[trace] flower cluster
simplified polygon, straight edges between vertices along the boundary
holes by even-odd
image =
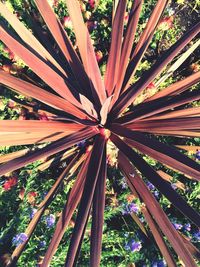
[[[88,0],[88,3],[93,10],[95,7],[95,0]]]
[[[122,212],[123,215],[134,213],[138,213],[139,212],[139,208],[135,203],[131,203],[131,204],[124,205]]]
[[[125,249],[128,250],[130,250],[131,252],[135,252],[138,251],[136,252],[140,251],[141,247],[142,249],[142,245],[140,241],[131,240],[128,244],[125,245]]]
[[[195,242],[199,242],[200,240],[200,230],[198,231],[193,234],[193,241]]]
[[[55,222],[55,216],[53,214],[49,214],[46,218],[46,224],[48,228],[52,228],[54,226]]]
[[[28,238],[27,234],[23,233],[19,233],[21,234],[17,234],[12,240],[12,242],[14,246],[18,246],[26,241]]]
[[[200,150],[197,150],[195,156],[196,160],[200,160]]]
[[[30,213],[30,219],[34,219],[33,218],[37,211],[37,209],[33,208]]]
[[[177,223],[173,223],[174,228],[177,230],[181,230],[183,226],[182,224]]]
[[[122,189],[127,189],[128,187],[125,177],[123,177],[120,182],[120,185]]]
[[[69,16],[65,16],[63,19],[62,23],[65,28],[72,29],[73,25],[72,27],[72,22],[70,17]]]
[[[184,230],[189,232],[190,230],[191,232],[191,225],[192,224],[188,223],[183,226]]]
[[[153,267],[166,267],[167,266],[165,261],[163,260],[159,260],[155,262],[154,262],[152,266]]]
[[[154,193],[155,198],[159,199],[160,195],[158,191],[157,191],[155,187],[152,183],[148,181],[146,184],[149,190],[152,191],[153,195]]]

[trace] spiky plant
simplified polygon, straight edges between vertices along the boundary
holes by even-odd
[[[200,136],[200,107],[187,108],[187,104],[200,98],[199,89],[191,90],[189,89],[200,80],[200,71],[173,84],[137,105],[135,101],[140,93],[151,83],[174,58],[200,31],[200,22],[182,35],[179,40],[160,56],[150,69],[143,73],[139,80],[131,84],[131,80],[151,41],[168,1],[158,0],[156,5],[137,43],[134,41],[143,0],[133,1],[126,30],[124,30],[124,17],[126,10],[127,0],[114,1],[112,32],[110,50],[105,75],[102,79],[89,34],[82,17],[78,0],[66,0],[67,8],[72,20],[78,49],[75,50],[60,22],[46,0],[34,0],[35,4],[46,25],[46,29],[36,20],[28,6],[26,16],[32,26],[32,32],[0,2],[0,12],[5,20],[1,19],[0,26],[0,38],[6,46],[25,62],[36,75],[34,80],[28,76],[23,75],[19,77],[0,71],[0,84],[18,93],[35,99],[39,105],[39,109],[46,112],[49,120],[6,120],[0,122],[1,139],[0,144],[4,145],[45,144],[32,151],[23,150],[1,157],[0,176],[16,170],[42,158],[47,158],[46,167],[64,157],[68,164],[44,199],[26,230],[28,238],[15,249],[8,265],[14,266],[24,249],[43,213],[55,196],[58,189],[65,177],[78,170],[77,178],[68,196],[67,202],[57,223],[55,231],[41,266],[48,267],[50,262],[77,207],[78,211],[74,228],[64,266],[75,266],[77,261],[89,216],[92,215],[90,266],[96,267],[100,265],[100,261],[105,200],[105,189],[107,158],[106,144],[111,141],[119,150],[117,160],[119,170],[124,174],[133,193],[143,204],[142,211],[168,266],[177,266],[171,250],[171,246],[186,266],[197,266],[195,259],[199,252],[191,243],[176,231],[157,201],[148,189],[143,179],[145,177],[185,216],[196,225],[200,227],[200,217],[170,185],[165,174],[156,171],[142,158],[141,153],[147,155],[194,180],[200,180],[200,165],[185,155],[176,147],[159,141],[157,136],[192,137]],[[81,141],[85,141],[85,149],[80,149]],[[49,35],[43,34],[44,28]],[[183,145],[181,149],[188,149]]]

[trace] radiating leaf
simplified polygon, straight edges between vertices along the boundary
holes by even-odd
[[[173,205],[177,208],[194,223],[198,226],[200,226],[200,216],[193,208],[189,206],[185,200],[174,190],[172,189],[171,185],[164,181],[154,169],[141,158],[143,157],[140,156],[132,149],[118,137],[115,135],[111,135],[111,140],[133,163],[136,168],[147,178],[152,184],[158,188],[160,192],[166,196]]]
[[[195,25],[188,31],[172,46],[159,58],[158,58],[156,63],[152,66],[152,68],[145,72],[140,80],[131,86],[121,95],[113,108],[112,113],[113,115],[117,115],[132,103],[135,99],[138,94],[142,92],[143,88],[144,90],[162,70],[187,44],[199,33],[200,29],[200,23],[198,23]]]
[[[147,207],[151,215],[153,216],[163,233],[168,239],[176,252],[180,257],[182,259],[186,266],[192,266],[197,267],[197,266],[190,253],[187,249],[185,245],[184,245],[180,236],[173,226],[172,225],[168,218],[160,206],[151,193],[147,188],[141,178],[137,173],[134,167],[130,163],[124,155],[120,152],[120,155],[122,164],[121,166],[126,174],[126,175],[129,180],[133,185]],[[173,260],[168,258],[167,260],[173,263]]]
[[[65,265],[67,267],[72,267],[74,263],[74,261],[79,244],[84,228],[84,225],[87,219],[89,210],[91,206],[97,180],[99,173],[105,164],[106,157],[105,152],[105,138],[101,135],[99,135],[95,140],[94,146],[92,152],[90,161],[88,165],[88,169],[87,171],[85,185],[81,199],[81,200],[77,216],[75,225],[70,243],[66,260]]]
[[[104,78],[106,90],[108,94],[108,96],[112,95],[115,85],[116,85],[119,74],[120,68],[120,63],[121,53],[122,41],[124,24],[124,20],[126,8],[126,0],[120,0],[118,4],[114,18],[113,24],[113,28],[112,32],[110,50],[108,60],[106,68],[105,78]]]
[[[80,8],[79,2],[76,0],[66,0],[67,5],[70,16],[73,23],[74,31],[75,31],[76,39],[83,64],[86,72],[90,80],[90,84],[94,101],[98,106],[100,100],[100,104],[104,102],[106,97],[105,88],[102,80],[100,72],[95,55],[94,50],[92,46],[90,37],[87,29],[82,17],[82,14]]]
[[[46,157],[54,154],[64,150],[73,145],[76,144],[84,139],[86,139],[96,135],[96,131],[92,128],[86,127],[88,128],[81,131],[60,139],[50,144],[45,147],[35,151],[31,152],[24,156],[19,157],[10,161],[7,163],[1,165],[0,168],[0,175],[2,175],[8,172],[10,172],[25,166],[26,165],[44,157]]]

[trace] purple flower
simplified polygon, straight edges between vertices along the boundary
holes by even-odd
[[[84,140],[82,141],[77,144],[80,149],[85,147],[86,141]]]
[[[140,250],[142,247],[141,242],[136,242],[133,240],[130,245],[130,248],[132,252],[139,251],[140,251]]]
[[[98,23],[97,21],[89,21],[88,20],[87,25],[90,31],[95,30],[93,29],[97,29]]]
[[[200,150],[197,150],[195,156],[197,160],[200,160]]]
[[[184,230],[189,231],[191,230],[191,225],[192,224],[188,223],[184,225]]]
[[[13,236],[12,242],[14,246],[18,246],[23,243],[28,239],[28,236],[24,233],[19,233],[21,234],[17,234],[14,238]]]
[[[174,190],[178,188],[177,187],[175,183],[172,183],[171,186]]]
[[[132,203],[130,204],[124,205],[124,209],[122,210],[122,214],[125,215],[125,214],[136,213],[139,211],[139,207],[134,203]]]
[[[182,224],[174,223],[173,224],[173,225],[176,230],[180,230],[183,226]]]
[[[39,245],[41,248],[46,246],[46,241],[40,241]]]
[[[150,190],[154,190],[155,188],[155,187],[151,182],[147,182],[147,186],[149,189]]]
[[[134,203],[131,203],[128,207],[128,208],[131,214],[132,212],[137,213],[139,211],[139,207]]]
[[[140,250],[142,247],[141,242],[137,241],[139,242],[134,241],[136,240],[132,240],[132,241],[126,244],[125,247],[126,250],[131,250],[131,252],[140,251]]]
[[[33,208],[31,211],[30,215],[30,219],[32,219],[37,211],[37,209]]]
[[[152,267],[163,267],[167,266],[165,261],[164,260],[160,260],[158,261],[153,263]]]
[[[153,193],[156,198],[159,198],[159,193],[156,189]]]
[[[198,242],[200,241],[200,231],[197,232],[193,234],[193,238]]]
[[[125,179],[123,178],[121,182],[120,182],[122,189],[127,189],[127,187],[128,187]]]
[[[54,226],[55,222],[55,216],[52,214],[51,214],[46,217],[46,221],[47,227],[51,228],[52,227]]]

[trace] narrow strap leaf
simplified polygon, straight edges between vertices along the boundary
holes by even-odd
[[[95,141],[91,156],[90,162],[89,162],[86,176],[86,180],[85,185],[80,204],[77,216],[76,221],[71,240],[69,247],[67,256],[65,264],[66,267],[71,267],[73,266],[77,251],[84,227],[92,201],[99,172],[101,168],[101,162],[105,162],[105,140],[103,136],[99,134],[95,140]]]
[[[67,79],[65,79],[59,75],[50,67],[43,61],[19,42],[9,34],[8,35],[9,29],[7,28],[1,23],[0,26],[0,38],[10,49],[12,51],[17,55],[42,79],[56,92],[61,96],[66,99],[72,104],[80,108],[81,108],[81,106],[77,99],[73,95],[77,91],[73,89],[73,94],[71,92],[72,88],[68,82],[67,83]],[[40,66],[40,68],[37,67]]]
[[[15,77],[11,75],[4,72],[4,71],[0,70],[0,83],[10,88],[15,90],[20,93],[26,96],[32,97],[46,104],[64,111],[78,117],[79,118],[85,118],[85,114],[80,110],[78,109],[72,104],[67,100],[48,92],[40,87]]]
[[[76,0],[66,0],[67,5],[70,16],[72,20],[75,33],[78,46],[82,61],[86,72],[90,80],[90,84],[92,92],[93,98],[96,104],[99,105],[99,102],[102,103],[104,102],[106,98],[106,94],[104,85],[101,76],[97,61],[95,55],[94,51],[88,31],[82,17],[82,14],[80,8],[79,2]]]
[[[115,103],[119,96],[120,92],[124,79],[124,75],[125,75],[128,63],[132,48],[134,39],[138,24],[140,13],[142,6],[143,0],[137,0],[133,2],[131,11],[130,11],[128,23],[126,32],[124,38],[122,48],[122,52],[120,62],[120,68],[119,66],[120,71],[120,75],[118,75],[117,83],[114,91],[114,95],[112,101],[112,105]]]
[[[162,55],[152,67],[150,70],[146,71],[140,80],[133,85],[128,88],[119,98],[117,102],[115,104],[112,111],[112,115],[118,115],[133,102],[138,94],[142,92],[143,88],[144,90],[162,70],[187,44],[199,33],[200,29],[200,22],[195,25],[188,31],[171,47]]]
[[[29,120],[19,121],[21,120],[0,120],[0,132],[27,132],[35,133],[33,132],[50,133],[55,133],[59,128],[59,132],[65,132],[67,136],[67,134],[71,134],[78,131],[83,129],[86,126],[79,124],[71,123],[67,123],[52,121]]]
[[[26,149],[21,149],[21,150],[5,154],[6,155],[0,155],[0,163],[3,163],[16,158],[24,155],[28,152],[29,152],[29,148],[24,148]]]
[[[196,180],[200,180],[200,165],[193,160],[189,158],[176,149],[175,147],[167,145],[163,143],[152,137],[151,138],[144,134],[137,132],[133,130],[127,129],[118,125],[111,127],[111,130],[123,137],[125,137],[131,139],[126,141],[144,154],[148,154],[149,156],[154,158],[157,160],[161,161],[163,163],[173,167],[174,168],[196,179]]]
[[[89,86],[89,80],[85,72],[81,62],[75,50],[62,25],[58,19],[56,17],[47,0],[35,0],[35,2],[40,12],[50,31],[65,57],[65,58],[69,64],[72,70],[74,75],[78,81],[83,92],[87,92],[84,89]]]
[[[97,182],[93,199],[92,223],[91,235],[90,254],[90,266],[92,267],[96,267],[100,266],[101,251],[102,241],[103,228],[104,216],[105,201],[106,181],[106,176],[107,172],[106,163],[105,159],[102,163]],[[106,150],[104,150],[104,156],[103,154],[104,160],[106,157]]]
[[[23,133],[11,132],[13,133],[7,132],[3,132],[5,133],[0,133],[0,146],[17,146],[22,145],[39,144],[48,142],[52,142],[67,136],[67,134],[62,132],[55,132],[50,134],[46,132],[45,133],[37,132],[32,133],[28,132],[21,134]]]
[[[186,50],[187,51],[180,55],[180,57],[174,62],[176,63],[173,63],[163,76],[155,83],[156,88],[157,87],[161,84],[169,77],[174,73],[174,71],[178,69],[192,53],[198,48],[200,44],[200,40],[198,40],[193,44],[192,44],[190,48]]]
[[[112,98],[112,95],[106,99],[101,108],[100,112],[101,122],[100,121],[101,125],[104,125],[106,123],[108,114],[109,112],[109,110]]]
[[[160,99],[153,100],[147,104],[148,103],[141,104],[132,111],[121,117],[116,120],[116,122],[123,124],[131,123],[137,120],[149,117],[160,113],[166,111],[183,105],[200,99],[200,91],[198,90],[194,90],[192,91],[188,90],[188,91],[182,94],[175,96],[168,97],[164,97]]]
[[[9,22],[12,27],[26,44],[28,45],[38,53],[46,62],[48,61],[52,63],[60,72],[66,76],[66,73],[58,63],[51,55],[41,44],[35,37],[31,32],[31,31],[26,28],[22,22],[20,22],[16,15],[11,13],[9,9],[6,6],[6,5],[0,2],[0,12],[3,17]]]
[[[194,117],[189,117],[175,118],[163,119],[143,121],[139,121],[132,123],[126,125],[127,127],[137,131],[149,132],[147,131],[153,129],[154,131],[159,130],[163,131],[165,130],[169,131],[170,130],[200,130],[200,116],[196,116]]]
[[[177,118],[186,118],[192,116],[190,117],[195,117],[200,116],[200,107],[193,107],[191,108],[179,109],[175,111],[166,112],[162,115],[158,115],[160,114],[141,120],[143,121],[158,120],[164,119]]]
[[[111,135],[111,140],[133,163],[140,172],[144,174],[147,179],[158,188],[160,192],[166,196],[173,205],[177,208],[194,223],[199,227],[200,225],[200,216],[193,208],[189,206],[185,200],[174,190],[173,189],[169,183],[163,180],[160,176],[151,166],[147,164],[145,160],[143,160],[141,156],[140,156],[124,142],[118,137],[115,135]]]
[[[59,177],[54,184],[51,189],[47,194],[44,199],[39,205],[39,208],[35,214],[33,218],[26,229],[25,233],[27,234],[28,238],[27,240],[18,246],[16,248],[13,252],[11,258],[11,260],[9,264],[10,267],[17,263],[18,260],[20,256],[24,250],[36,227],[44,212],[48,206],[49,206],[53,199],[55,195],[55,194],[63,180],[64,179],[79,157],[77,154],[71,161],[66,168]],[[68,177],[67,181],[68,181],[70,177]]]
[[[124,151],[120,152],[120,156],[122,159],[123,163],[121,166],[126,174],[126,175],[130,182],[137,191],[143,201],[147,207],[151,215],[156,221],[163,233],[168,239],[176,252],[180,257],[182,259],[186,266],[190,266],[197,267],[197,266],[192,256],[185,246],[182,241],[182,239],[178,233],[172,225],[168,218],[162,209],[159,204],[148,189],[141,178],[137,173],[135,169],[132,164],[128,161],[127,156],[127,152],[125,157]],[[114,139],[117,140],[118,146],[121,141],[115,135]]]
[[[31,152],[26,155],[12,160],[7,163],[1,165],[0,168],[0,175],[10,172],[25,166],[26,165],[41,158],[49,156],[64,150],[73,145],[76,144],[84,139],[87,139],[97,134],[96,130],[91,127],[87,127],[87,129],[85,129],[76,133],[72,134],[68,136],[58,140],[50,144],[45,147],[35,151]]]
[[[84,186],[85,182],[86,174],[86,170],[87,170],[91,155],[91,151],[85,155],[84,160],[83,164],[80,169],[74,184],[69,194],[68,199],[57,223],[56,228],[50,243],[44,257],[41,267],[45,267],[48,266],[57,249],[62,238],[70,221],[77,206],[80,201]]]
[[[110,50],[106,69],[105,78],[105,85],[108,96],[112,95],[115,85],[116,85],[119,74],[120,68],[119,69],[120,65],[121,52],[122,42],[124,23],[124,19],[126,8],[126,0],[119,0],[119,4],[118,4],[114,18],[113,25],[111,40]]]
[[[168,247],[156,223],[146,207],[145,208],[145,204],[142,208],[142,211],[147,222],[152,232],[159,249],[166,260],[168,266],[172,266],[176,267],[176,263],[171,252]]]
[[[151,15],[143,32],[142,33],[140,38],[134,50],[127,69],[124,80],[122,88],[122,91],[125,91],[129,85],[131,77],[133,77],[138,66],[141,60],[149,45],[154,33],[160,19],[167,4],[168,0],[158,0],[156,5]]]
[[[163,97],[171,95],[175,95],[179,94],[183,92],[200,81],[200,71],[197,72],[187,77],[182,80],[175,83],[162,90],[158,92],[154,95],[148,99],[148,101],[157,99]]]

